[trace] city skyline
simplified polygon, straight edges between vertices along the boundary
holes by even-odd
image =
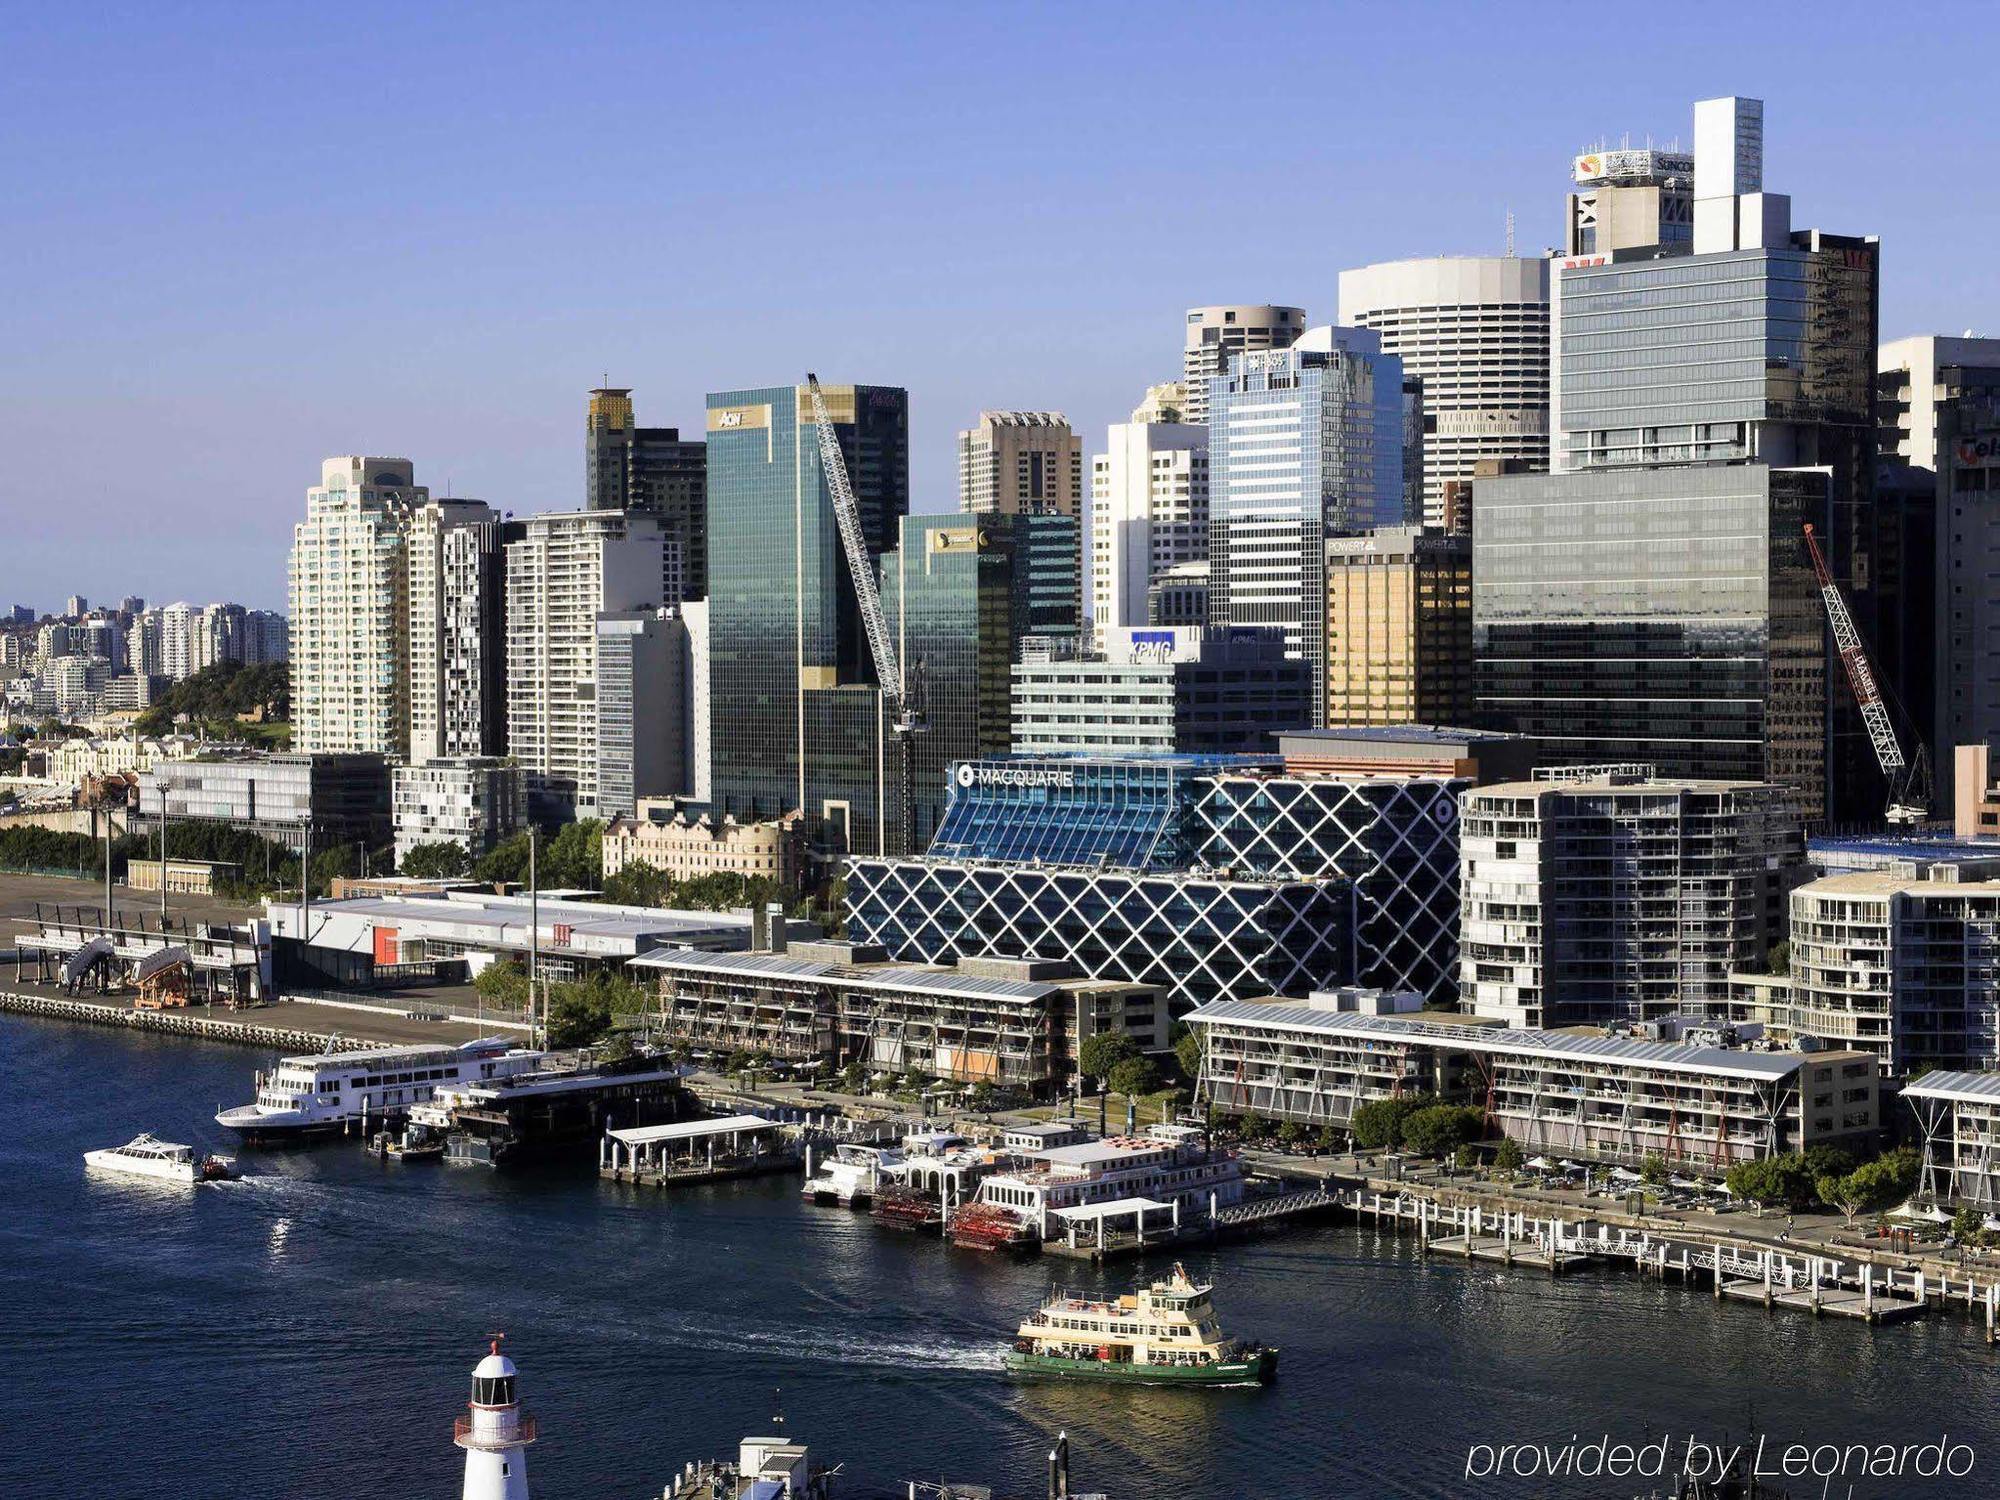
[[[1259,19],[1296,39],[1284,55],[1408,54],[1427,86],[1353,75],[1285,135],[1190,130],[1153,110],[1159,79],[1220,43],[1224,24],[1186,10],[1152,14],[1143,35],[1107,16],[1025,12],[1043,23],[978,38],[988,67],[966,71],[966,25],[914,10],[796,19],[775,39],[719,17],[520,21],[506,36],[455,30],[435,16],[343,11],[339,35],[316,36],[312,17],[150,11],[101,36],[73,17],[9,21],[23,79],[2,116],[24,174],[7,260],[17,289],[4,430],[19,464],[63,501],[16,486],[10,512],[37,517],[0,548],[0,597],[53,610],[62,595],[238,598],[251,607],[283,607],[283,553],[299,495],[325,456],[366,452],[408,456],[435,493],[481,498],[517,515],[583,508],[582,406],[593,384],[630,386],[645,422],[694,430],[708,392],[799,380],[806,369],[910,390],[913,512],[954,508],[958,433],[988,409],[1065,410],[1090,455],[1153,383],[1176,375],[1183,310],[1224,300],[1290,302],[1332,322],[1340,271],[1413,254],[1499,254],[1511,210],[1522,255],[1558,242],[1569,155],[1599,140],[1691,144],[1686,100],[1734,91],[1761,96],[1783,122],[1770,171],[1830,231],[1883,236],[1883,338],[1985,328],[1994,302],[1964,244],[1980,242],[1990,211],[1949,191],[1950,162],[1989,138],[1967,84],[1939,78],[1913,113],[1859,123],[1850,102],[1927,43],[1854,10],[1846,27],[1788,33],[1785,68],[1737,66],[1690,39],[1601,74],[1566,68],[1564,90],[1528,93],[1509,83],[1578,54],[1570,17],[1519,17],[1506,37],[1442,44],[1431,20],[1270,8]],[[362,57],[367,99],[423,91],[430,113],[338,107],[292,108],[305,77],[337,80]],[[1217,233],[1192,233],[1188,193],[1227,172]],[[646,60],[692,48],[705,63],[666,90]],[[758,57],[786,91],[747,109],[741,80]],[[48,85],[86,51],[98,82],[87,100]],[[1937,19],[1968,38],[1992,25],[1970,10]],[[872,67],[871,89],[847,89],[840,67]]]

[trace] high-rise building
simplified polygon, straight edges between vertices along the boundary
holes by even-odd
[[[70,619],[80,619],[89,613],[89,605],[87,597],[80,595],[72,595],[67,598],[65,609],[65,616]]]
[[[1889,600],[1872,567],[1876,242],[1790,229],[1787,200],[1761,190],[1761,106],[1730,98],[1697,104],[1693,237],[1566,258],[1554,266],[1553,474],[1502,476],[1474,484],[1475,628],[1483,710],[1491,727],[1551,737],[1567,763],[1625,759],[1652,763],[1671,776],[1790,781],[1808,819],[1879,816],[1883,792],[1848,694],[1828,690],[1823,631],[1800,533],[1813,523],[1866,635]]]
[[[1083,637],[1083,589],[1082,516],[1052,512],[1028,513],[1005,518],[989,517],[985,524],[1002,528],[1010,536],[1011,574],[1013,594],[1009,633],[1016,659],[1024,649],[1059,650],[1075,647]]]
[[[1379,336],[1371,330],[1326,327],[1309,331],[1288,348],[1237,354],[1213,385],[1210,430],[1209,614],[1213,624],[1271,626],[1284,629],[1288,649],[1309,662],[1317,723],[1327,700],[1325,671],[1326,539],[1329,534],[1400,524],[1403,519],[1403,376],[1400,360],[1380,352]]]
[[[1306,663],[1286,654],[1280,632],[1253,628],[1160,627],[1115,627],[1100,634],[1098,650],[1086,655],[1051,653],[1013,666],[1011,747],[1018,755],[1075,752],[1146,753],[1229,753],[1272,750],[1277,731],[1302,727],[1310,720]]]
[[[434,759],[492,757],[506,749],[506,702],[504,676],[505,613],[504,609],[505,543],[522,535],[521,525],[500,520],[484,501],[451,498],[416,508],[411,514],[406,542],[410,703],[410,759],[418,765]]]
[[[505,549],[506,707],[509,752],[527,771],[531,810],[540,821],[555,822],[598,815],[601,717],[607,710],[600,698],[602,657],[598,621],[603,614],[657,609],[661,584],[659,524],[651,518],[614,511],[586,511],[530,517]],[[667,789],[645,787],[645,795]]]
[[[289,661],[289,622],[283,614],[267,610],[249,610],[244,617],[244,661],[251,665],[281,663]]]
[[[1401,357],[1406,376],[1418,379],[1422,426],[1421,519],[1427,526],[1445,526],[1445,485],[1470,479],[1480,459],[1517,460],[1533,470],[1549,467],[1549,261],[1514,257],[1438,257],[1375,264],[1340,274],[1340,323],[1376,329],[1384,353]]]
[[[688,792],[686,628],[672,608],[601,612],[597,617],[596,720],[594,795],[587,805],[587,816],[605,819],[635,814],[641,799]]]
[[[882,697],[822,467],[811,403],[803,387],[789,385],[710,394],[707,403],[710,552],[708,610],[711,705],[716,732],[710,749],[713,811],[748,822],[802,811],[811,837],[841,849],[887,849],[888,746],[883,735]],[[908,401],[901,388],[826,385],[822,393],[854,489],[864,545],[878,566],[908,508]]]
[[[178,601],[163,608],[160,612],[163,674],[173,681],[184,680],[196,670],[199,657],[197,641],[199,613],[196,607],[185,601]]]
[[[409,738],[409,689],[407,671],[407,568],[404,546],[410,510],[428,501],[428,491],[414,483],[412,466],[404,459],[351,456],[326,459],[320,484],[308,489],[306,519],[295,527],[287,581],[293,646],[292,698],[295,745],[300,752],[366,752],[394,756],[407,755]],[[163,618],[169,676],[174,673],[174,606]]]
[[[1471,538],[1413,525],[1327,539],[1326,723],[1330,725],[1412,724],[1463,726],[1474,718]]]
[[[1764,967],[1769,949],[1785,937],[1784,897],[1805,872],[1800,823],[1785,788],[1765,783],[1656,779],[1648,766],[1584,768],[1573,774],[1473,788],[1463,797],[1461,992],[1467,1010],[1517,1026],[1547,1027],[1725,1014],[1732,970]]]
[[[881,558],[884,611],[908,672],[921,672],[926,729],[914,738],[915,828],[891,831],[890,846],[903,849],[925,848],[941,822],[949,788],[949,766],[957,761],[1004,753],[1009,745],[1009,674],[1015,647],[1016,571],[1026,575],[1030,565],[1027,524],[1049,519],[1066,522],[1072,543],[1076,534],[1073,516],[925,515],[900,518],[901,545]],[[890,817],[896,816],[896,797],[888,798]]]
[[[1927,696],[1909,675],[1902,690],[1905,706],[1931,740],[1940,806],[1952,805],[1955,776],[1954,746],[2000,744],[2000,599],[1991,582],[2000,565],[2000,339],[1921,336],[1886,342],[1880,348],[1876,392],[1884,466],[1878,486],[1878,504],[1886,504],[1898,486],[1930,487],[1934,533],[1932,647]],[[1917,622],[1910,590],[1897,620],[1906,630]],[[1933,703],[1928,723],[1922,716],[1925,696]]]
[[[1050,512],[1079,516],[1083,507],[1082,446],[1063,413],[1042,411],[985,411],[975,426],[959,433],[960,511],[973,514]]]
[[[616,509],[653,516],[662,526],[664,603],[670,604],[705,597],[707,564],[706,513],[706,451],[703,442],[682,440],[678,428],[638,428],[629,388],[602,387],[590,392],[586,429],[586,509]]]
[[[1613,149],[1599,147],[1576,155],[1572,168],[1577,191],[1567,196],[1565,216],[1564,255],[1570,257],[1607,256],[1619,250],[1664,247],[1687,248],[1693,239],[1694,156],[1676,149],[1633,148]]]
[[[1183,374],[1185,403],[1180,420],[1196,424],[1208,422],[1211,398],[1210,382],[1225,375],[1230,356],[1238,353],[1287,348],[1306,331],[1306,316],[1302,308],[1274,305],[1219,305],[1189,309],[1185,316]]]
[[[496,757],[443,757],[422,764],[393,767],[391,774],[395,858],[400,867],[415,847],[425,844],[456,843],[476,860],[500,842],[514,835],[526,821],[525,775],[513,761]]]
[[[1091,623],[1095,631],[1148,624],[1147,593],[1156,579],[1173,567],[1206,561],[1210,515],[1210,476],[1207,426],[1177,421],[1148,421],[1135,412],[1133,421],[1109,426],[1106,451],[1093,457],[1090,518]]]

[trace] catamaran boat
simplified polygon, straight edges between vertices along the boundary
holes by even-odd
[[[92,1151],[85,1154],[85,1162],[91,1168],[188,1184],[233,1178],[237,1175],[230,1157],[199,1155],[188,1145],[161,1141],[150,1134],[142,1134],[123,1146]]]
[[[496,1036],[458,1044],[405,1045],[283,1058],[269,1075],[259,1075],[256,1101],[221,1111],[214,1119],[252,1143],[281,1143],[408,1115],[411,1108],[456,1085],[488,1083],[534,1071],[545,1055]]]
[[[825,1159],[818,1174],[808,1179],[802,1190],[805,1197],[817,1200],[830,1200],[849,1206],[866,1205],[881,1188],[895,1180],[889,1169],[904,1160],[905,1152],[900,1147],[840,1143],[832,1156]]]

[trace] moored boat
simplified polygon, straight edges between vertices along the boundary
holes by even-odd
[[[237,1176],[232,1159],[224,1156],[197,1154],[190,1145],[160,1141],[148,1132],[119,1147],[102,1149],[85,1153],[85,1162],[90,1168],[183,1183],[224,1180]]]
[[[1111,1301],[1058,1294],[1022,1323],[1004,1361],[1010,1374],[1024,1378],[1080,1378],[1155,1385],[1244,1386],[1267,1384],[1276,1374],[1278,1350],[1223,1337],[1216,1321],[1209,1284],[1195,1283],[1178,1263],[1168,1278]]]

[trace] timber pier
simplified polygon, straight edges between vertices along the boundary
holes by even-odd
[[[130,1005],[78,999],[54,995],[0,991],[0,1012],[234,1043],[298,1054],[361,1049],[375,1044],[372,1040],[244,1019],[192,1015],[183,1011],[139,1010]]]

